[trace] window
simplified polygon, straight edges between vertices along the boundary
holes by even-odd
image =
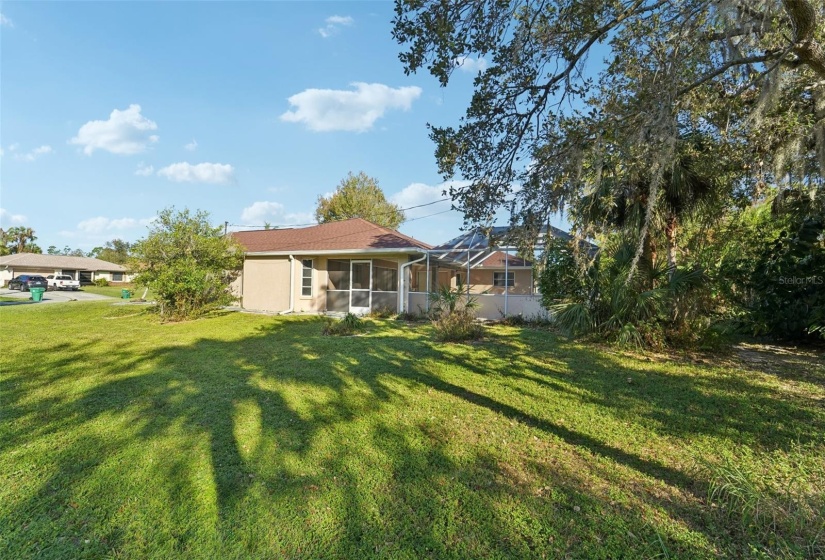
[[[302,297],[312,297],[312,273],[313,259],[305,259],[301,261],[303,266],[302,271]]]
[[[515,283],[514,280],[514,272],[493,272],[493,285],[496,287],[513,287]]]
[[[123,273],[121,272],[113,272],[112,275],[112,281],[117,282],[123,281]]]

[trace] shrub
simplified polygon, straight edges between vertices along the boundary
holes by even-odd
[[[233,303],[237,299],[231,291],[231,284],[238,276],[243,264],[243,250],[233,238],[223,234],[223,227],[211,225],[208,212],[190,213],[188,209],[181,212],[169,208],[160,212],[152,226],[148,237],[134,245],[131,269],[139,272],[134,280],[136,285],[150,287],[157,298],[160,315],[167,320],[185,320],[200,316],[211,310]]]
[[[585,288],[571,281],[572,288],[566,293],[543,294],[543,300],[553,314],[553,323],[569,336],[593,335],[623,345],[638,347],[659,347],[677,343],[683,344],[692,343],[707,325],[707,314],[709,310],[707,278],[701,267],[691,265],[669,268],[666,261],[644,254],[631,276],[631,266],[636,250],[636,244],[631,240],[616,236],[606,240],[598,259],[591,263],[584,274]],[[555,280],[542,281],[543,285],[563,286],[564,282]],[[555,274],[548,267],[542,277]]]
[[[552,317],[546,313],[538,313],[526,316],[522,314],[508,315],[504,315],[502,311],[502,318],[497,323],[505,326],[522,327],[547,327],[553,325]]]
[[[407,311],[401,313],[396,316],[396,320],[402,321],[413,322],[420,322],[426,319],[426,314],[420,311],[419,309],[419,313]]]
[[[99,278],[99,279],[94,280],[93,284],[96,286],[101,287],[105,287],[109,286],[109,282],[107,279],[103,278]]]
[[[765,335],[785,339],[825,339],[825,228],[825,219],[821,202],[808,197],[795,196],[786,193],[777,196],[773,201],[746,210],[730,224],[723,255],[719,266],[720,288],[727,300],[745,312],[739,318],[743,326],[753,335]]]
[[[499,323],[503,325],[518,327],[525,326],[530,322],[521,314],[513,315],[503,316]]]
[[[437,318],[444,314],[451,314],[458,311],[466,310],[471,311],[477,309],[479,306],[477,299],[467,294],[462,283],[459,281],[456,287],[443,286],[428,295],[431,303],[430,316]]]
[[[465,308],[449,313],[441,314],[438,318],[433,321],[433,324],[437,340],[444,342],[458,342],[479,339],[483,333],[483,326],[476,319],[474,313]]]
[[[383,306],[371,310],[368,317],[380,319],[385,319],[393,317],[396,315],[396,312],[387,306]]]
[[[350,335],[358,331],[363,330],[364,326],[364,321],[356,315],[352,313],[347,313],[343,319],[337,320],[330,317],[327,318],[324,327],[323,334],[327,336],[343,336]]]
[[[453,342],[476,339],[480,337],[484,328],[476,321],[475,312],[479,305],[476,299],[466,293],[460,281],[454,289],[449,286],[443,286],[438,290],[430,294],[431,309],[430,315],[433,319],[433,324],[437,339],[441,341],[453,341]]]

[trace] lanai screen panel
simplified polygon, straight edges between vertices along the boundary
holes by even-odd
[[[394,313],[398,311],[398,262],[376,259],[373,263],[372,310],[388,310]]]
[[[329,281],[326,295],[327,297],[327,310],[337,312],[345,312],[349,311],[350,278],[350,260],[329,259],[327,264]]]

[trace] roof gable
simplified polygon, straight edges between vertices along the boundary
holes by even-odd
[[[486,257],[478,264],[478,268],[505,268],[505,266],[510,267],[531,267],[532,263],[520,257],[512,255],[509,255],[502,251],[495,251]]]
[[[424,250],[431,249],[429,245],[393,230],[372,223],[359,217],[347,220],[330,222],[303,228],[278,229],[236,232],[231,235],[245,248],[248,253],[267,252],[336,251],[369,250],[413,249]]]

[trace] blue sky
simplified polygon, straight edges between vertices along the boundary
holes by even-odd
[[[132,241],[145,236],[150,218],[167,206],[209,211],[214,222],[248,226],[304,224],[310,222],[318,196],[332,192],[347,173],[363,171],[377,179],[389,198],[404,208],[439,200],[444,186],[437,170],[425,123],[457,124],[471,96],[473,78],[484,60],[467,59],[446,90],[427,74],[406,76],[398,59],[399,46],[391,39],[392,2],[39,2],[5,1],[0,6],[0,219],[3,228],[24,224],[36,230],[38,245],[90,249],[116,237]],[[446,201],[408,212],[410,220],[400,231],[433,244],[456,236],[463,220]]]

